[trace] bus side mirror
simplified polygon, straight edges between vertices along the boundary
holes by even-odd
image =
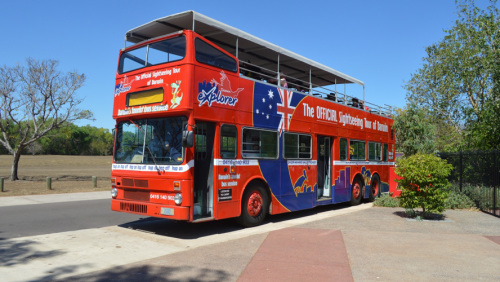
[[[185,147],[189,148],[193,147],[193,142],[194,138],[193,131],[185,130],[184,129],[182,139],[182,143],[183,147]]]

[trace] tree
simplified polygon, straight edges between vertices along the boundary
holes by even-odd
[[[88,125],[84,127],[88,130],[90,137],[91,135],[91,140],[88,153],[91,155],[99,155],[103,156],[112,154],[113,146],[113,136],[108,129],[93,127]]]
[[[82,100],[78,98],[76,92],[83,84],[85,80],[85,76],[76,72],[63,73],[57,70],[58,62],[54,60],[46,60],[38,61],[28,57],[25,66],[18,65],[14,67],[0,67],[0,143],[13,157],[10,180],[18,180],[18,165],[23,150],[53,130],[62,127],[71,122],[82,119],[89,119],[93,116],[90,111],[76,108],[81,104]]]
[[[435,127],[430,120],[426,110],[410,103],[406,107],[405,109],[396,110],[396,114],[393,126],[396,133],[396,147],[406,156],[410,156],[419,153],[432,153],[434,150],[434,143],[433,138],[435,130]]]
[[[405,85],[408,102],[429,110],[436,120],[445,123],[451,135],[459,135],[466,139],[469,149],[499,149],[500,131],[498,127],[498,116],[498,104],[500,100],[498,94],[494,89],[498,83],[500,35],[500,14],[496,4],[496,0],[491,0],[487,11],[478,9],[472,0],[457,1],[459,10],[458,19],[453,27],[446,31],[446,35],[443,40],[426,48],[427,56],[423,59],[424,64],[411,78]]]

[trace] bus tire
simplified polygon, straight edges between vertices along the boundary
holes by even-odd
[[[376,173],[372,178],[370,182],[370,192],[369,201],[372,202],[378,197],[380,196],[380,179],[378,175]]]
[[[353,181],[352,185],[351,194],[351,202],[350,200],[351,205],[359,205],[361,202],[362,196],[363,184],[359,177],[356,177]]]
[[[261,224],[265,218],[267,213],[268,213],[269,203],[268,195],[264,188],[257,184],[255,184],[246,188],[243,195],[241,207],[241,213],[238,222],[242,225],[246,227],[251,227],[256,226]]]

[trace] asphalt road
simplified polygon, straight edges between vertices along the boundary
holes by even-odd
[[[114,212],[110,210],[110,199],[102,199],[100,200],[91,200],[53,203],[30,205],[23,205],[0,207],[0,239],[8,239],[69,231],[86,229],[125,224],[145,218],[143,216]]]

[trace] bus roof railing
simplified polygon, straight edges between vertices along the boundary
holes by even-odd
[[[240,62],[240,74],[255,81],[267,83],[279,86],[303,93],[311,95],[338,103],[374,113],[380,115],[391,117],[392,110],[390,106],[386,105],[382,106],[376,105],[338,91],[325,86],[315,85],[314,84],[308,85],[308,82],[300,80],[294,77],[281,73],[279,74],[280,80],[278,83],[277,79],[278,73],[269,69],[263,68],[259,68],[258,66],[244,62]]]
[[[249,66],[258,67],[261,71],[261,75],[267,83],[272,83],[274,75],[275,84],[279,84],[280,77],[284,76],[291,87],[308,94],[319,94],[324,98],[328,99],[329,93],[334,93],[339,97],[336,102],[340,100],[347,105],[358,99],[337,91],[323,88],[327,86],[343,84],[356,84],[362,86],[364,95],[364,82],[319,63],[233,27],[191,10],[157,19],[128,31],[125,36],[125,42],[137,43],[183,30],[191,30],[213,42],[226,51],[238,58],[242,70],[250,70]],[[378,114],[386,115],[391,110],[371,104]],[[270,70],[268,66],[276,66],[276,70]]]

